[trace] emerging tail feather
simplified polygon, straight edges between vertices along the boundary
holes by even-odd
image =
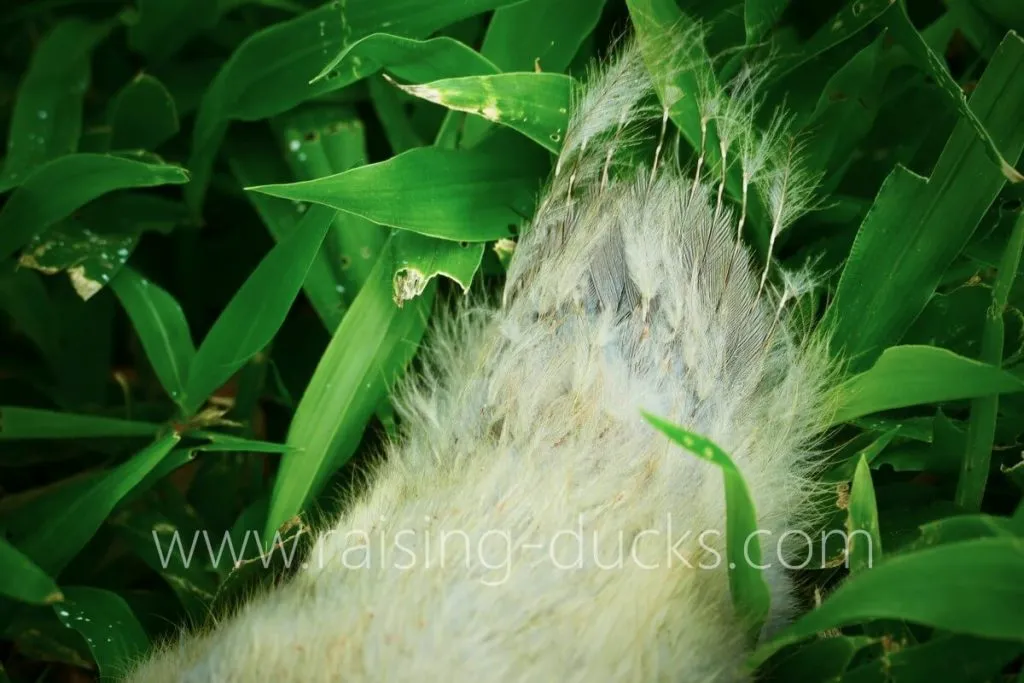
[[[748,482],[769,544],[775,544],[806,510],[811,447],[827,423],[830,368],[823,346],[799,327],[789,311],[812,283],[806,273],[782,273],[777,279],[740,244],[750,191],[761,193],[771,218],[771,242],[808,205],[812,183],[797,167],[781,116],[762,134],[752,127],[757,73],[744,70],[726,90],[701,92],[702,130],[718,130],[717,166],[701,152],[688,173],[665,143],[668,114],[659,106],[640,50],[629,44],[577,99],[553,179],[514,255],[501,309],[468,309],[438,324],[425,369],[400,400],[404,431],[367,490],[318,541],[305,570],[210,633],[168,647],[134,674],[137,681],[605,681],[745,681],[746,628],[732,612],[724,555],[725,508],[719,471],[675,447],[640,418],[643,408],[711,438],[730,453]],[[766,552],[772,567],[766,571],[778,617],[789,608],[789,587],[779,559]],[[730,163],[740,167],[741,195],[738,208],[722,196]],[[655,145],[650,165],[637,165],[631,152],[647,140]]]

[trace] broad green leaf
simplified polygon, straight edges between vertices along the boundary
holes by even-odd
[[[93,587],[68,586],[64,589],[66,601],[53,607],[55,614],[65,626],[79,632],[84,638],[103,677],[117,678],[127,673],[128,668],[147,652],[150,644],[148,637],[129,606],[117,593]]]
[[[645,412],[645,419],[674,442],[700,458],[716,465],[722,470],[725,489],[727,558],[729,562],[729,582],[733,603],[738,614],[748,624],[751,637],[756,637],[770,610],[770,592],[762,573],[762,551],[757,533],[759,528],[754,503],[742,474],[728,455],[710,440]]]
[[[265,530],[267,539],[285,522],[300,512],[313,495],[320,491],[328,475],[347,461],[356,450],[368,421],[412,356],[424,331],[433,300],[434,287],[429,285],[424,293],[400,309],[392,301],[394,263],[393,243],[388,241],[374,270],[337,329],[301,399],[288,433],[287,443],[299,450],[283,454],[274,484]]]
[[[302,285],[323,241],[333,215],[331,210],[316,205],[308,211],[292,233],[278,243],[264,258],[228,304],[204,339],[190,366],[182,405],[186,413],[193,413],[249,359],[267,345],[283,323]]]
[[[421,85],[399,85],[405,92],[456,111],[468,112],[519,131],[551,152],[559,151],[568,121],[568,110],[574,82],[570,77],[559,74],[535,73],[509,73],[437,80]]]
[[[769,32],[781,16],[788,4],[789,0],[744,0],[744,23],[746,42],[749,45],[757,43]]]
[[[399,306],[423,293],[428,284],[439,274],[457,282],[466,293],[481,262],[485,244],[463,244],[429,237],[402,230],[393,237],[395,265],[394,280],[394,301]]]
[[[273,146],[263,139],[231,137],[227,146],[227,157],[230,168],[239,185],[243,187],[283,180],[288,177],[288,169]],[[339,284],[333,265],[327,261],[326,250],[321,249],[311,265],[303,285],[304,292],[326,328],[332,332],[340,322],[344,312],[345,300],[342,292],[338,291]],[[301,203],[288,201],[254,192],[248,192],[244,194],[252,204],[275,241],[279,242],[294,231],[308,206]]]
[[[861,455],[857,464],[850,493],[847,512],[847,530],[849,534],[849,565],[852,573],[872,569],[882,557],[882,546],[879,528],[878,511],[869,463],[865,456]]]
[[[291,184],[259,186],[247,189],[282,198],[321,204],[366,218],[377,223],[444,239],[480,242],[512,235],[511,226],[518,225],[523,216],[532,213],[533,194],[539,185],[539,176],[535,169],[523,164],[521,159],[498,156],[481,149],[456,151],[430,147],[413,149],[386,161],[357,168],[324,178]]]
[[[486,75],[499,73],[499,68],[486,58],[463,43],[449,37],[441,36],[425,40],[419,40],[389,33],[374,33],[354,42],[319,72],[316,80],[337,78],[338,72],[350,72],[354,80],[384,69],[405,80],[420,82],[476,75]]]
[[[945,270],[970,239],[982,217],[1006,181],[967,121],[959,122],[927,180],[898,165],[882,185],[872,207],[861,226],[823,324],[830,328],[836,352],[849,359],[855,370],[870,365],[881,349],[897,341],[929,301]],[[1019,114],[1024,108],[1024,40],[1009,34],[993,57],[970,101],[970,106],[1008,159],[1015,160],[1024,146],[1024,127],[1019,126]]]
[[[75,19],[70,19],[56,25],[35,50],[31,63],[19,86],[7,141],[7,152],[0,180],[0,192],[22,183],[35,168],[53,159],[76,151],[82,128],[82,103],[90,78],[91,51],[110,31],[111,23],[94,24]]]
[[[926,643],[892,649],[876,660],[849,670],[841,678],[842,683],[888,683],[894,681],[901,683],[931,683],[935,681],[955,681],[959,683],[985,683],[989,681],[999,680],[999,673],[1020,653],[1022,646],[1016,642],[984,639],[976,637],[939,633]]]
[[[52,578],[20,551],[3,538],[0,538],[0,594],[10,597],[20,602],[43,605],[61,601],[64,597]]]
[[[456,21],[511,3],[516,0],[462,0],[458,2],[438,2],[434,0],[405,0],[399,13],[393,5],[375,0],[346,0],[343,8],[332,1],[291,20],[278,23],[249,36],[235,51],[221,69],[208,89],[200,106],[194,130],[192,152],[188,166],[196,178],[186,191],[193,209],[201,205],[215,156],[229,121],[263,119],[288,110],[300,103],[348,85],[374,72],[378,66],[370,60],[365,66],[354,63],[351,70],[329,67],[324,78],[316,78],[327,62],[341,62],[348,48],[364,37],[383,30],[396,35],[421,38]]]
[[[122,157],[83,153],[62,156],[40,166],[17,188],[0,211],[0,259],[9,257],[33,237],[87,203],[113,190],[138,187],[186,183],[189,177],[185,170],[177,166],[145,163]]]
[[[966,635],[1024,642],[1024,586],[1019,579],[1024,571],[1024,546],[1019,539],[986,538],[939,546],[911,553],[891,556],[871,570],[859,573],[844,583],[817,608],[800,619],[754,653],[750,662],[755,666],[782,648],[825,630],[879,618],[904,620]]]
[[[139,74],[118,93],[112,101],[111,122],[111,149],[140,149],[153,150],[179,131],[178,113],[173,97],[159,80],[147,74]]]
[[[174,297],[127,266],[121,270],[111,285],[131,320],[148,359],[165,390],[176,403],[183,399],[189,369],[195,355],[195,349],[187,321],[183,312]]]
[[[605,0],[565,0],[559,3],[546,0],[529,0],[497,10],[488,25],[480,53],[503,72],[522,72],[537,71],[550,74],[565,72],[586,37],[592,33],[600,18],[605,5]],[[463,146],[473,146],[482,139],[490,124],[485,120],[473,118],[465,122],[462,142]],[[452,74],[452,76],[463,76],[469,74]]]
[[[116,505],[152,471],[158,466],[181,438],[176,432],[169,432],[158,438],[149,446],[122,464],[105,473],[51,514],[36,519],[35,529],[19,544],[21,551],[36,562],[42,569],[55,575],[78,553],[93,536]]]
[[[899,346],[886,349],[871,368],[846,380],[839,388],[839,405],[833,419],[835,425],[879,411],[921,404],[955,400],[1024,390],[1024,381],[996,367],[959,356],[947,350],[926,346]]]
[[[882,15],[882,20],[889,30],[890,34],[907,50],[918,67],[930,75],[955,106],[962,120],[968,121],[984,147],[985,151],[1007,179],[1013,182],[1024,181],[1024,177],[1013,167],[1013,163],[1002,157],[999,146],[990,134],[985,125],[975,114],[968,102],[963,90],[950,73],[943,59],[934,52],[914,26],[906,12],[905,0],[897,0],[890,9]],[[1015,158],[1020,152],[1019,146],[1013,154]]]
[[[0,409],[0,440],[27,439],[67,439],[105,437],[150,436],[158,432],[161,425],[99,416],[77,414],[30,408],[3,405]]]

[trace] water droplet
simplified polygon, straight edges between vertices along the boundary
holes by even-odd
[[[554,133],[549,136],[552,141],[555,142],[560,142],[561,140],[561,135],[557,133]]]
[[[307,155],[303,152],[302,152],[298,154],[298,159],[300,162],[304,162],[308,159]]]
[[[337,286],[336,284],[336,289],[337,293],[342,294],[346,291],[344,286],[340,284],[338,284]]]
[[[301,143],[298,139],[294,139],[289,142],[289,148],[292,152],[296,152],[301,148]]]
[[[44,110],[39,110],[37,113],[38,118],[41,120],[46,120],[48,117],[48,112]]]

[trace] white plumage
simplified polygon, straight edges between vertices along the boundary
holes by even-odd
[[[663,142],[664,118],[639,51],[628,44],[576,101],[554,177],[513,258],[501,308],[467,307],[439,322],[428,345],[426,368],[400,395],[403,436],[389,451],[367,490],[318,541],[306,567],[292,581],[253,601],[211,631],[168,644],[132,674],[135,681],[383,681],[494,681],[743,681],[747,628],[734,617],[725,562],[725,512],[720,471],[673,445],[640,418],[642,408],[708,437],[732,455],[753,493],[764,538],[775,620],[784,618],[790,604],[788,583],[773,544],[806,513],[810,448],[828,421],[830,367],[824,345],[794,323],[789,311],[808,286],[803,273],[768,279],[739,242],[747,203],[733,209],[722,197],[719,166],[701,156],[694,172],[682,173]],[[729,92],[697,93],[708,124],[722,131],[721,155],[742,169],[744,200],[752,187],[765,197],[775,235],[806,208],[811,184],[796,166],[782,117],[764,135],[753,130],[755,72],[743,69]],[[628,161],[644,140],[657,144],[655,165]]]

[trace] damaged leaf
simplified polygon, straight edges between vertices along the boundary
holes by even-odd
[[[401,307],[403,303],[422,294],[428,284],[440,274],[458,283],[465,294],[482,260],[484,244],[458,243],[403,231],[397,233],[393,239],[395,259],[395,269],[393,278],[395,303]]]
[[[509,127],[525,135],[553,153],[559,152],[568,121],[568,111],[574,80],[567,75],[548,73],[508,73],[503,74],[444,79],[418,85],[397,85],[406,93],[446,107],[452,110],[470,113]]]

